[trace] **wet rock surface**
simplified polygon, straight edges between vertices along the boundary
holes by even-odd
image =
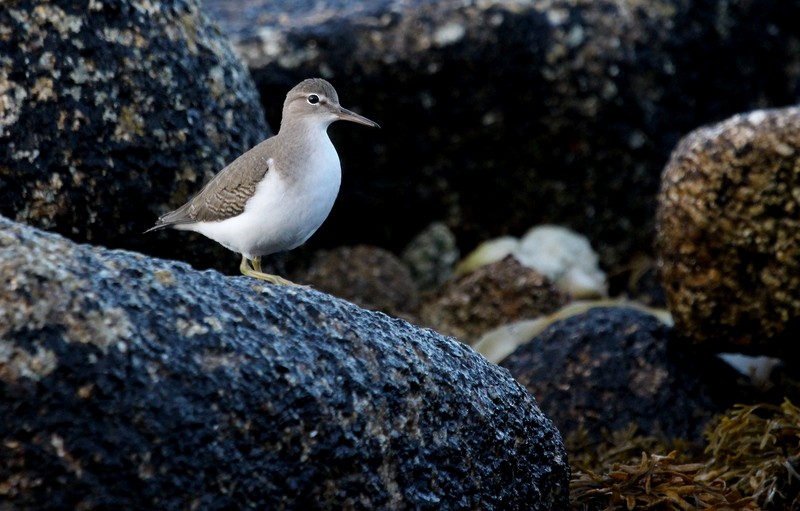
[[[501,370],[456,341],[311,290],[271,286],[241,277],[233,278],[127,252],[94,248],[0,218],[0,414],[3,418],[0,460],[1,500],[13,509],[443,509],[566,509],[568,469],[560,436],[523,388]]]
[[[278,97],[301,78],[320,74],[336,84],[344,103],[382,124],[382,130],[368,133],[332,128],[346,173],[339,206],[319,235],[318,244],[369,243],[398,251],[432,219],[444,219],[456,234],[462,251],[471,250],[481,241],[504,234],[520,235],[532,224],[546,222],[567,226],[588,236],[608,267],[624,264],[637,250],[652,254],[655,203],[660,173],[678,139],[696,127],[753,108],[794,103],[798,99],[800,29],[790,20],[800,16],[800,7],[794,2],[678,1],[606,0],[580,3],[569,0],[486,2],[403,0],[307,2],[252,0],[235,3],[207,0],[204,4],[246,59],[265,98]],[[267,105],[270,122],[278,117],[280,104]],[[404,219],[387,228],[388,217]]]
[[[672,330],[652,315],[626,307],[599,307],[555,323],[515,351],[500,363],[537,398],[542,408],[552,419],[564,436],[583,428],[595,439],[602,438],[603,430],[618,431],[635,423],[640,434],[700,441],[703,428],[711,417],[727,409],[740,399],[735,386],[739,380],[739,375],[721,361],[710,355],[702,356],[682,349],[679,343],[672,342]]]
[[[64,1],[55,3],[22,0],[6,3],[0,11],[0,141],[0,215],[54,231],[76,240],[190,260],[202,267],[229,267],[225,251],[192,235],[178,237],[167,233],[140,235],[162,213],[177,206],[199,190],[204,182],[231,160],[270,134],[249,72],[237,60],[227,40],[193,0],[94,2]]]
[[[702,349],[783,356],[797,352],[800,333],[800,149],[800,108],[762,110],[736,116],[722,123],[701,128],[687,135],[678,146],[664,172],[658,212],[658,244],[661,274],[666,289],[668,303],[678,329]]]

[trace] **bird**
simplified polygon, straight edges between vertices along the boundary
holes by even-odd
[[[280,285],[297,285],[285,278],[262,272],[260,257],[296,248],[308,240],[328,217],[338,194],[341,183],[341,164],[335,148],[327,133],[328,128],[334,121],[349,121],[376,128],[380,127],[376,122],[342,107],[337,92],[329,82],[320,78],[311,78],[302,81],[288,92],[283,105],[282,116],[278,133],[260,143],[241,155],[215,175],[192,199],[180,207],[159,217],[149,232],[167,228],[197,232],[242,255],[240,270],[244,275]]]

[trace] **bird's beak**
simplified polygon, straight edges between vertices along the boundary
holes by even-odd
[[[341,107],[339,107],[339,111],[336,112],[337,118],[340,120],[350,121],[365,125],[371,127],[381,128],[377,123],[351,111]]]

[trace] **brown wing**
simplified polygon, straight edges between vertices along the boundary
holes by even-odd
[[[221,171],[191,200],[179,208],[160,217],[151,231],[175,225],[209,221],[220,221],[237,215],[243,212],[246,202],[255,193],[256,187],[270,169],[273,161],[269,156],[269,139],[239,157]]]

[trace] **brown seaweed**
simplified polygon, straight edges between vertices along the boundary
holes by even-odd
[[[611,511],[640,509],[665,511],[702,510],[769,510],[786,511],[800,509],[800,409],[786,399],[781,406],[762,404],[750,406],[740,405],[708,425],[705,435],[707,442],[704,452],[687,443],[637,435],[635,426],[606,435],[604,442],[592,443],[587,434],[579,431],[567,438],[573,469],[570,491],[571,508],[577,511],[607,510]]]

